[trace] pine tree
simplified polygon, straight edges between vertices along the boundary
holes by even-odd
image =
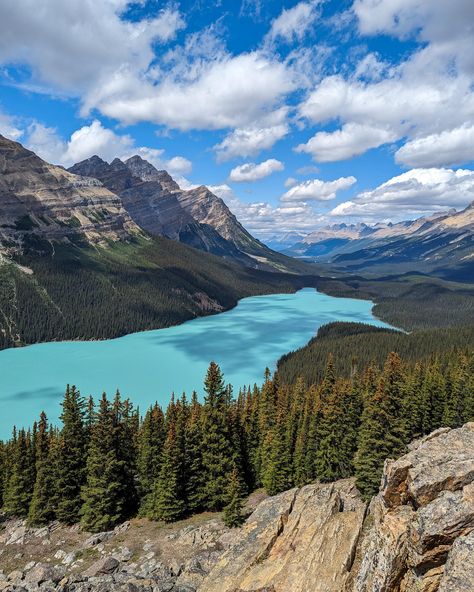
[[[202,432],[202,418],[201,407],[198,401],[196,392],[193,392],[189,417],[186,425],[185,436],[185,460],[187,477],[186,488],[186,496],[189,512],[194,513],[203,509],[205,484],[203,480],[202,451],[201,447],[203,435]]]
[[[286,401],[279,400],[277,405],[278,411],[272,426],[268,429],[263,441],[262,450],[262,483],[264,487],[269,495],[274,495],[281,492],[290,487],[291,483],[291,451],[289,447],[287,424],[286,420],[288,415],[288,411]]]
[[[82,493],[83,505],[81,511],[81,525],[86,531],[97,532],[110,529],[127,517],[127,489],[124,483],[124,461],[120,457],[117,438],[118,421],[116,408],[117,402],[111,407],[104,393],[101,399],[98,416],[92,430],[87,462],[87,479]]]
[[[203,491],[203,502],[208,510],[221,510],[225,503],[227,480],[227,475],[231,472],[235,453],[233,449],[228,427],[228,419],[226,401],[226,391],[222,374],[217,363],[211,362],[205,380],[205,401],[202,412],[203,416],[202,423],[202,457],[204,490]]]
[[[409,439],[409,432],[408,427],[410,419],[410,409],[407,403],[405,395],[405,388],[403,380],[403,372],[402,363],[399,355],[393,352],[388,355],[383,371],[384,381],[384,385],[386,390],[387,412],[389,416],[389,425],[386,434],[387,452],[387,456],[395,458],[401,455],[406,449],[406,444]]]
[[[354,446],[357,436],[357,420],[352,408],[354,404],[352,400],[353,395],[349,383],[341,382],[333,385],[331,393],[326,397],[321,409],[321,415],[318,430],[318,448],[315,461],[316,472],[320,480],[324,482],[334,481],[343,478],[349,477],[352,473],[352,461],[354,454]]]
[[[223,512],[223,518],[225,525],[231,528],[241,525],[244,520],[243,511],[244,495],[244,491],[237,468],[235,466],[228,478],[227,497],[227,502]]]
[[[387,410],[388,406],[385,378],[381,377],[375,392],[371,389],[365,392],[364,407],[359,435],[358,447],[354,463],[356,471],[356,484],[363,497],[368,500],[372,496],[376,494],[379,488],[381,475],[384,462],[388,454],[388,449],[386,437],[389,429],[390,417]]]
[[[57,492],[58,498],[57,502],[56,515],[59,520],[67,524],[74,524],[79,520],[82,503],[81,494],[81,489],[85,481],[86,449],[86,432],[84,424],[84,402],[78,390],[73,386],[68,385],[62,405],[63,410],[60,418],[63,424],[60,438],[57,477]]]
[[[162,450],[165,438],[165,420],[163,412],[159,405],[156,402],[155,405],[147,411],[139,432],[138,439],[138,456],[137,463],[139,494],[141,501],[141,506],[140,513],[146,516],[147,510],[148,498],[155,482],[158,478],[160,471]]]
[[[6,514],[20,517],[27,516],[31,499],[33,487],[29,453],[29,447],[27,434],[24,429],[18,431],[18,436],[14,434],[11,451],[12,457],[8,478],[5,485],[4,498],[4,504],[3,508]]]
[[[40,418],[35,444],[36,452],[35,456],[36,464],[36,478],[31,502],[28,515],[28,521],[30,525],[42,525],[46,524],[54,518],[54,481],[53,458],[50,452],[50,436],[46,414],[42,412]]]
[[[175,425],[171,423],[168,429],[168,433],[164,444],[160,472],[159,476],[152,489],[147,507],[147,517],[153,520],[162,520],[166,522],[172,522],[181,518],[184,514],[186,509],[184,498],[184,484],[180,481],[181,471],[183,460],[180,456],[180,448],[176,436]]]

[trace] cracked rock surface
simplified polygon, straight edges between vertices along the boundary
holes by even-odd
[[[330,484],[317,484],[291,490],[262,502],[242,528],[232,546],[227,550],[201,586],[200,592],[245,592],[266,590],[300,592],[341,592],[350,572],[364,518],[366,506],[360,499],[352,479]]]

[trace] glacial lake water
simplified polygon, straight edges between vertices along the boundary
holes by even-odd
[[[66,384],[75,384],[84,396],[92,395],[97,398],[105,390],[111,397],[118,388],[125,397],[129,397],[143,411],[155,401],[166,407],[172,392],[180,395],[184,390],[189,396],[193,389],[202,395],[202,384],[209,362],[213,360],[219,363],[227,381],[234,385],[235,391],[242,386],[261,382],[265,367],[275,368],[277,360],[284,354],[305,345],[315,334],[320,326],[333,321],[363,322],[379,326],[389,326],[372,315],[372,301],[330,297],[311,288],[305,288],[296,293],[250,297],[241,300],[234,309],[212,316],[198,318],[174,327],[131,334],[117,339],[88,342],[53,342],[0,351],[0,438],[9,437],[12,425],[29,426],[43,409],[52,423],[57,423],[62,399]]]

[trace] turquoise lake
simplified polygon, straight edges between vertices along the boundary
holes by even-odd
[[[51,422],[57,422],[62,398],[67,383],[75,384],[84,396],[99,396],[104,391],[111,395],[118,389],[143,411],[156,400],[165,407],[172,393],[191,393],[193,389],[201,394],[203,378],[211,359],[219,363],[227,381],[234,385],[235,390],[242,386],[261,382],[265,367],[275,368],[277,360],[284,354],[306,344],[321,325],[335,321],[365,322],[380,326],[389,326],[372,316],[372,301],[330,297],[311,288],[305,288],[296,293],[251,297],[241,300],[234,309],[213,316],[198,318],[175,327],[132,334],[112,340],[89,342],[53,342],[0,351],[0,439],[9,436],[12,426],[31,425],[43,409]]]

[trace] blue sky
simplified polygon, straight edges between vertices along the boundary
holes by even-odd
[[[474,2],[470,0],[314,0],[277,2],[272,0],[188,0],[180,2],[109,0],[3,0],[0,6],[0,133],[18,140],[47,160],[67,166],[96,153],[107,160],[139,153],[159,167],[168,169],[183,187],[206,183],[218,193],[251,231],[263,238],[293,230],[307,232],[327,223],[408,219],[452,207],[461,208],[474,200]]]

